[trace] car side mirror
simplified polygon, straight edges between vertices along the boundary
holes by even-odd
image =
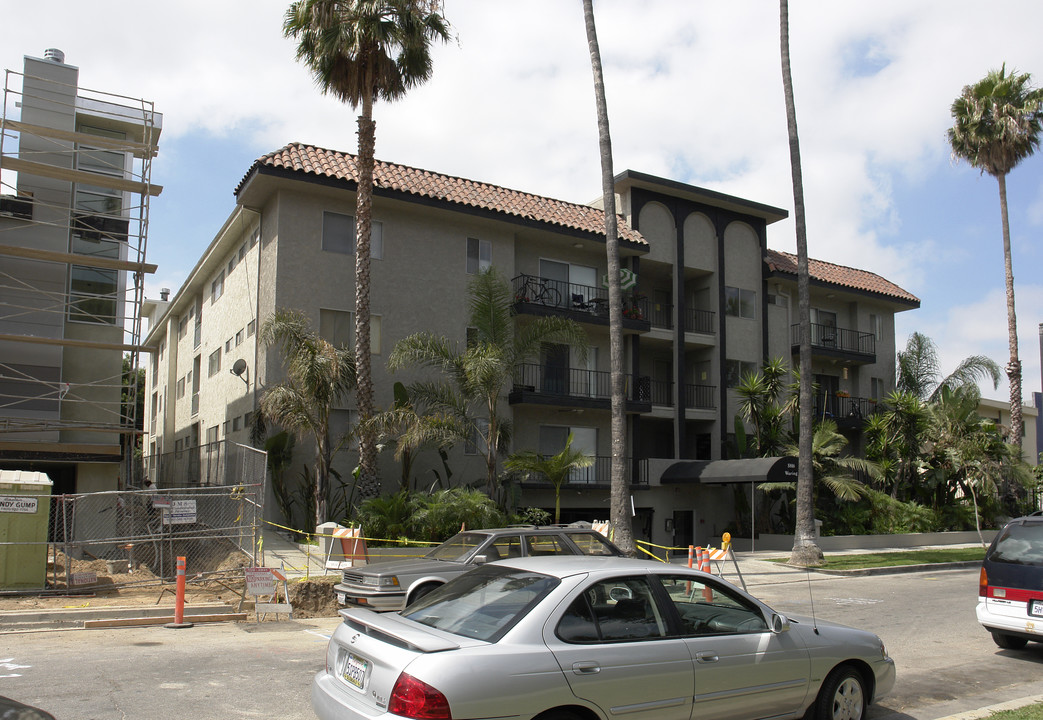
[[[473,557],[472,563],[476,565],[480,565],[484,564],[488,562],[488,558],[485,554],[480,554]]]
[[[770,618],[771,633],[778,634],[790,631],[790,622],[784,615],[777,613],[773,613]]]

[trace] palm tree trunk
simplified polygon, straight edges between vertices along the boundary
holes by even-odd
[[[356,220],[355,317],[355,352],[357,375],[356,400],[360,423],[365,423],[373,416],[374,408],[371,360],[370,317],[370,256],[372,220],[372,200],[375,142],[375,123],[372,118],[373,98],[370,92],[364,99],[358,121],[358,174]],[[364,431],[359,437],[359,490],[363,498],[377,496],[380,489],[377,467],[377,453],[373,432]]]
[[[823,564],[823,554],[814,539],[814,512],[812,452],[812,417],[813,413],[810,323],[809,267],[804,199],[798,134],[790,65],[788,11],[788,0],[780,0],[780,36],[782,69],[791,165],[798,260],[798,292],[800,345],[799,352],[800,385],[799,394],[798,469],[795,534],[790,563],[806,566]]]
[[[1023,421],[1022,414],[1022,379],[1021,364],[1019,358],[1012,260],[1005,175],[997,175],[1000,197],[1003,247],[1005,270],[1005,284],[1007,311],[1009,353],[1010,357],[1006,369],[1009,382],[1011,427],[1008,442],[1021,449]]]
[[[327,521],[327,501],[329,493],[329,478],[330,460],[328,431],[324,432],[316,432],[315,436],[316,448],[315,511],[315,528]]]
[[[591,0],[583,0],[584,17],[594,83],[601,161],[608,278],[610,347],[611,423],[611,479],[610,520],[614,530],[614,542],[628,555],[633,556],[635,552],[625,459],[626,433],[622,323],[622,296],[610,129],[601,60]]]

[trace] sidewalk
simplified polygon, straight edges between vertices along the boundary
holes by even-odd
[[[283,569],[288,579],[295,579],[305,577],[320,576],[338,572],[325,570],[325,560],[318,546],[301,545],[291,541],[283,533],[272,528],[265,527],[262,531],[262,544],[263,566],[271,568]]]

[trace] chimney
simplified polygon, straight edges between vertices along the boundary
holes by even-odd
[[[49,48],[44,51],[44,59],[61,64],[65,64],[65,54],[62,50],[55,48]]]
[[[160,299],[165,302],[169,300],[170,288],[161,288],[160,293]]]

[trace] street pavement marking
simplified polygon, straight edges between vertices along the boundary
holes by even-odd
[[[14,663],[14,658],[9,658],[5,659],[0,659],[0,671],[9,670],[18,670],[31,668],[31,665],[22,665]],[[0,674],[0,679],[21,677],[21,673],[9,673],[7,674]]]
[[[883,601],[880,599],[854,598],[835,598],[831,597],[826,599],[834,601],[837,605],[874,605]]]

